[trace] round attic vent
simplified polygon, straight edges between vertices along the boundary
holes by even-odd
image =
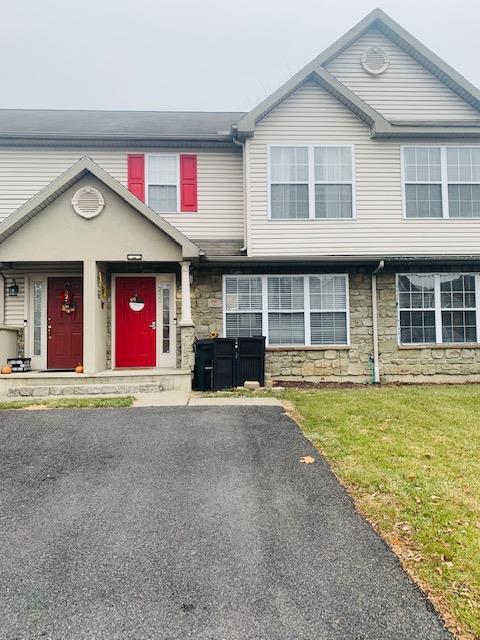
[[[389,66],[390,62],[385,52],[381,48],[375,47],[371,47],[364,52],[361,59],[361,64],[365,71],[371,75],[377,76],[385,72]]]
[[[93,187],[85,186],[76,191],[72,199],[72,206],[76,213],[85,218],[90,219],[100,214],[104,207],[104,199],[100,191]]]

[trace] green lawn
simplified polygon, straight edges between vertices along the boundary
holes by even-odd
[[[123,396],[121,397],[106,397],[78,398],[80,399],[71,398],[19,400],[3,402],[0,402],[0,410],[23,409],[27,409],[32,408],[36,409],[63,408],[113,408],[130,407],[134,401],[134,397],[130,396]]]
[[[292,403],[299,415],[303,430],[330,462],[333,470],[350,491],[358,507],[397,551],[405,566],[429,594],[452,628],[463,638],[480,638],[480,386],[466,385],[462,386],[415,386],[301,391],[287,390],[281,396]]]

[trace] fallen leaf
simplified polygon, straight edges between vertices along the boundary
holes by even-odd
[[[305,456],[301,458],[300,457],[300,462],[306,464],[311,464],[315,462],[315,459],[311,456]]]

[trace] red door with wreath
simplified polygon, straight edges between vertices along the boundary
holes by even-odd
[[[125,367],[156,367],[156,294],[155,277],[134,276],[136,277],[116,277],[115,317],[115,366],[120,368]]]
[[[79,364],[83,362],[83,279],[79,277],[50,277],[48,281],[47,312],[48,325],[47,330],[47,369],[73,369]]]

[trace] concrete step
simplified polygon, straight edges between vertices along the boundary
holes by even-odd
[[[116,384],[102,383],[85,383],[78,385],[69,384],[39,385],[31,385],[17,386],[9,388],[7,394],[10,397],[28,397],[67,396],[74,396],[79,395],[86,396],[109,395],[107,396],[124,395],[142,393],[158,393],[164,391],[164,386],[158,382],[136,382],[122,383],[120,382]]]

